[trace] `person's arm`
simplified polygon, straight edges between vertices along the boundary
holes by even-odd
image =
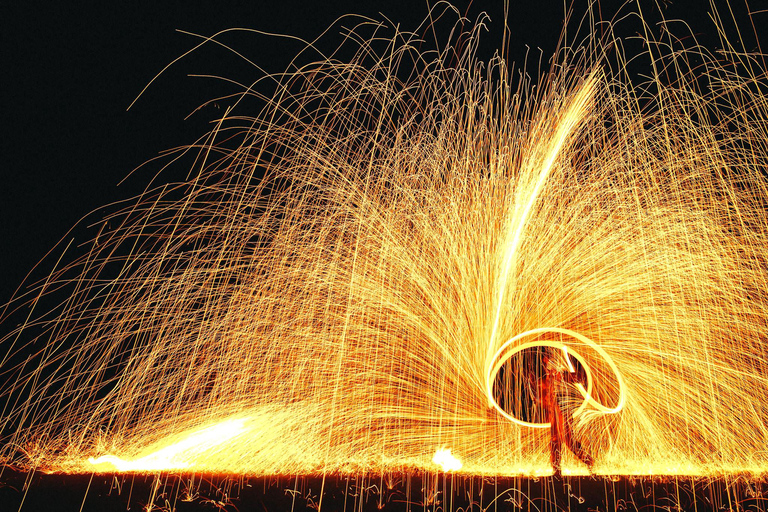
[[[573,384],[577,384],[582,383],[580,384],[586,385],[586,374],[581,372],[565,372],[563,376],[563,380],[568,383]]]

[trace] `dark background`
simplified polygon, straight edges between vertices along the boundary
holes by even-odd
[[[150,496],[155,495],[155,510],[174,510],[178,512],[268,512],[303,511],[318,512],[319,490],[324,488],[322,511],[345,511],[378,512],[488,510],[511,511],[536,510],[579,512],[614,510],[667,510],[704,512],[730,510],[761,512],[768,506],[768,482],[726,476],[718,478],[684,477],[614,478],[567,477],[563,479],[514,477],[471,477],[414,471],[404,474],[360,474],[328,476],[325,481],[319,476],[283,476],[240,478],[197,474],[193,483],[190,475],[125,474],[111,475],[46,475],[39,472],[33,475],[6,470],[0,490],[0,505],[7,505],[7,510],[25,512],[92,512],[145,510]],[[184,491],[190,489],[198,496],[188,502],[183,499]],[[29,482],[29,493],[19,492]]]
[[[312,40],[343,14],[355,13],[381,19],[381,14],[413,31],[429,12],[426,0],[349,1],[273,0],[244,2],[188,2],[175,5],[164,2],[105,2],[88,5],[69,2],[4,2],[2,8],[1,90],[3,131],[0,175],[0,305],[8,300],[29,272],[61,238],[83,240],[78,231],[66,234],[81,218],[95,210],[90,220],[98,220],[107,204],[139,194],[159,168],[148,164],[120,186],[116,185],[135,168],[169,148],[192,143],[220,113],[214,104],[185,119],[200,104],[232,89],[218,80],[188,77],[192,74],[214,74],[250,83],[261,73],[212,44],[182,59],[157,79],[129,111],[125,109],[160,70],[200,41],[175,29],[208,35],[236,26],[293,35]],[[509,56],[519,64],[529,47],[536,62],[541,48],[545,63],[556,47],[564,16],[563,0],[511,1]],[[233,34],[224,40],[269,72],[280,72],[303,45],[286,39],[250,34]],[[706,16],[706,1],[644,2],[652,12],[661,9],[667,18],[684,17],[702,37],[716,45],[713,28]],[[492,19],[480,56],[486,59],[501,45],[503,1],[454,1],[455,6],[472,20],[486,10]],[[324,41],[328,51],[341,41],[340,28],[357,24],[351,19],[338,23]],[[62,251],[57,248],[32,277],[44,277]],[[617,5],[602,1],[603,17],[611,18]],[[744,12],[745,0],[733,0],[734,7]],[[575,12],[580,16],[587,2],[576,2]],[[752,10],[758,10],[763,2],[751,0]]]

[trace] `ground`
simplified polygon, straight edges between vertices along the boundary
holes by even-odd
[[[668,477],[567,477],[558,481],[551,478],[511,478],[475,477],[437,473],[416,473],[401,475],[346,475],[318,476],[229,477],[210,475],[151,474],[69,475],[16,472],[6,467],[0,476],[0,510],[25,512],[48,511],[55,512],[147,510],[150,502],[154,503],[152,510],[171,511],[290,511],[318,510],[359,512],[366,511],[535,511],[694,511],[734,511],[755,512],[768,510],[768,479],[733,475],[716,478]],[[324,500],[320,504],[321,488]]]

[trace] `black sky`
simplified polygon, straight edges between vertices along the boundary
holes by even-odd
[[[0,269],[0,302],[6,302],[29,270],[55,245],[80,218],[107,203],[130,197],[141,191],[156,168],[140,173],[121,186],[116,185],[133,169],[164,150],[190,143],[203,133],[216,112],[201,112],[185,122],[184,118],[200,104],[218,95],[220,85],[210,80],[187,78],[187,74],[217,74],[243,80],[256,78],[259,74],[222,51],[211,47],[191,55],[162,75],[130,110],[126,108],[160,69],[199,42],[193,37],[179,33],[178,29],[208,36],[227,28],[241,27],[314,38],[343,14],[356,13],[380,18],[379,12],[413,30],[428,12],[425,0],[406,0],[361,3],[282,0],[277,1],[168,3],[164,2],[107,2],[75,7],[70,2],[17,2],[5,7],[2,52],[3,144],[0,172]],[[230,38],[235,47],[270,72],[281,71],[301,46],[286,40],[252,35]],[[538,9],[540,23],[560,25],[561,7],[554,10]],[[495,2],[494,19],[500,22],[501,2]],[[468,9],[473,19],[483,10],[479,5]],[[464,11],[470,2],[460,1],[455,4]]]
[[[217,113],[204,111],[185,121],[187,114],[219,93],[221,87],[209,80],[190,78],[186,75],[212,73],[244,80],[257,78],[258,74],[221,50],[207,49],[189,56],[160,77],[130,110],[125,109],[159,70],[197,43],[198,39],[177,32],[176,28],[208,36],[226,28],[241,27],[290,34],[311,40],[343,14],[354,13],[380,18],[380,12],[406,29],[414,29],[427,14],[426,0],[390,0],[378,2],[273,0],[227,2],[101,2],[86,6],[70,2],[6,2],[2,8],[2,62],[2,163],[0,167],[0,303],[6,302],[29,270],[54,246],[81,217],[108,203],[133,196],[141,191],[156,169],[137,174],[118,188],[117,183],[136,167],[166,149],[194,142]],[[510,52],[514,60],[525,54],[526,46],[542,49],[546,60],[556,45],[564,17],[562,0],[512,1]],[[282,39],[254,36],[232,37],[233,46],[269,71],[279,72],[302,46]],[[485,10],[492,17],[491,32],[487,37],[486,59],[501,40],[502,1],[453,1],[472,20]],[[690,1],[675,3],[673,15],[686,15],[705,27],[705,9]],[[603,1],[605,12],[613,8]],[[329,43],[341,40],[331,35]]]

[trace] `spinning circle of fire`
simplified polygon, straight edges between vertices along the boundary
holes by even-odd
[[[514,356],[527,348],[538,347],[550,347],[562,349],[570,371],[575,371],[567,355],[573,356],[583,366],[586,376],[586,388],[581,384],[576,385],[584,399],[581,405],[575,410],[574,415],[578,415],[589,406],[605,414],[615,414],[622,410],[626,401],[626,392],[622,377],[615,363],[605,350],[588,338],[576,332],[564,328],[544,327],[523,332],[511,338],[498,349],[492,358],[486,377],[486,390],[489,406],[496,409],[502,416],[514,423],[524,426],[535,428],[549,428],[551,423],[535,423],[521,420],[506,412],[499,404],[493,395],[492,386],[502,366]],[[564,343],[550,340],[542,340],[520,343],[525,338],[544,333],[557,333],[572,337],[587,346],[595,350],[605,361],[611,369],[618,383],[619,396],[616,405],[612,408],[604,405],[597,401],[592,395],[594,381],[591,369],[584,357],[571,347]]]

